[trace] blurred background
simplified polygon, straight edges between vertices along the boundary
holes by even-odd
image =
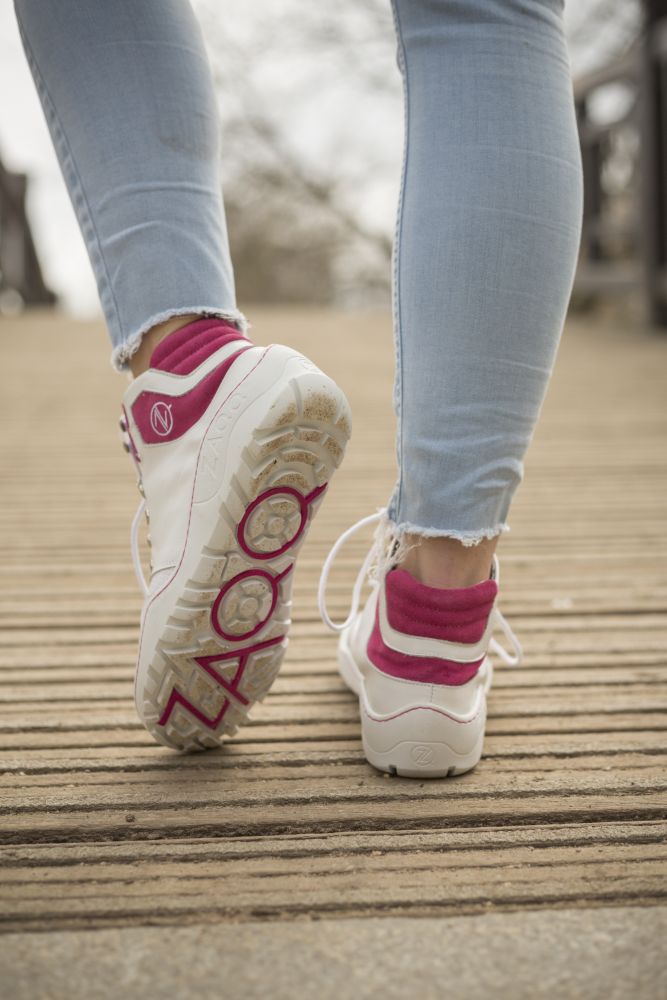
[[[223,134],[223,183],[240,303],[303,303],[360,308],[389,304],[391,244],[402,154],[402,97],[388,0],[340,0],[334,5],[305,4],[300,0],[224,0],[194,0],[214,67]],[[567,0],[565,11],[585,172],[585,233],[571,308],[582,310],[619,305],[652,324],[667,326],[667,0]],[[11,4],[0,5],[0,314],[13,315],[27,305],[52,305],[81,318],[99,313],[93,278],[23,54]]]

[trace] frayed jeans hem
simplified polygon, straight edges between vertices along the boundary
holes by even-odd
[[[111,357],[111,365],[117,372],[126,372],[130,360],[140,347],[144,335],[156,326],[178,316],[193,315],[218,318],[231,322],[244,334],[250,329],[250,325],[243,313],[237,310],[222,310],[216,307],[198,306],[190,306],[181,308],[170,309],[152,316],[133,333],[121,344],[114,347]]]
[[[510,527],[504,522],[488,528],[484,528],[477,531],[462,531],[455,529],[446,529],[424,528],[406,521],[396,523],[387,513],[387,526],[399,544],[405,542],[407,535],[416,536],[416,541],[411,544],[418,544],[421,539],[450,538],[458,541],[465,547],[473,547],[484,541],[497,537],[510,531]]]

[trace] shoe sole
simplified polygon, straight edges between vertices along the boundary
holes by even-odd
[[[489,656],[484,660],[477,674],[481,681],[474,704],[465,716],[435,705],[410,705],[404,710],[387,715],[381,715],[373,711],[367,699],[362,675],[347,640],[353,626],[339,637],[338,664],[340,675],[346,684],[359,698],[363,748],[367,761],[378,770],[402,777],[417,778],[441,778],[463,774],[476,766],[482,756],[486,716],[486,694],[491,687],[493,670]]]
[[[351,420],[348,403],[340,389],[310,361],[286,348],[272,347],[218,408],[204,436],[197,464],[188,539],[178,572],[159,593],[161,608],[151,612],[152,600],[145,615],[141,647],[152,652],[139,661],[136,685],[136,705],[143,723],[159,743],[181,751],[212,749],[248,720],[250,708],[267,694],[280,668],[287,643],[294,562],[331,477],[341,462],[350,433]],[[221,461],[226,466],[223,478],[211,488]]]

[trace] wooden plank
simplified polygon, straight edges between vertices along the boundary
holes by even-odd
[[[304,549],[295,578],[295,618],[286,664],[270,696],[223,751],[186,758],[155,745],[136,719],[131,690],[140,603],[127,556],[128,521],[137,499],[132,474],[115,438],[120,385],[107,369],[101,332],[41,316],[12,320],[6,391],[0,403],[15,430],[0,442],[0,462],[13,473],[3,481],[0,527],[0,915],[3,931],[333,916],[457,914],[526,908],[654,905],[664,898],[667,728],[667,596],[665,343],[637,331],[571,322],[510,520],[512,531],[501,541],[502,605],[526,648],[522,668],[499,667],[490,701],[486,755],[476,772],[450,782],[418,782],[382,777],[365,763],[359,739],[358,706],[335,672],[335,641],[319,624],[314,593],[321,560],[339,531],[386,500],[393,483],[390,328],[386,314],[339,319],[330,313],[260,313],[255,325],[271,340],[289,339],[338,377],[351,396],[357,424],[350,451]],[[329,605],[336,616],[345,615],[352,580],[370,539],[360,537],[347,546],[333,574]],[[83,390],[74,407],[61,402],[65,377],[79,376]],[[40,412],[22,390],[27,370],[40,384]],[[47,357],[45,347],[57,332],[68,350]],[[371,383],[362,374],[373,357],[377,376]]]
[[[18,892],[0,894],[0,902],[14,911],[4,929],[18,929],[26,922],[34,929],[57,921],[66,926],[79,926],[84,917],[93,927],[134,917],[149,919],[155,913],[180,921],[189,913],[199,921],[207,912],[223,918],[258,915],[289,917],[326,913],[341,916],[370,912],[379,907],[385,915],[419,911],[425,915],[431,913],[474,912],[488,905],[550,905],[632,904],[640,891],[645,899],[659,903],[664,897],[658,886],[667,871],[667,863],[648,857],[636,862],[626,860],[558,865],[552,858],[550,864],[523,868],[517,865],[464,868],[443,875],[434,864],[432,878],[420,880],[416,874],[398,863],[394,869],[385,862],[365,885],[361,867],[347,862],[342,872],[313,874],[288,868],[284,873],[209,872],[195,889],[189,872],[182,876],[138,877],[136,872],[119,880],[97,878],[90,883],[77,882],[69,896],[64,885],[54,885],[51,892],[44,886],[21,885]],[[41,911],[40,922],[35,921],[35,910]]]

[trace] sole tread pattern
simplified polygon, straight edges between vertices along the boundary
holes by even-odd
[[[287,642],[286,634],[290,623],[292,567],[333,472],[342,460],[350,429],[349,412],[344,396],[331,384],[327,390],[305,391],[293,377],[239,456],[239,464],[219,507],[217,519],[195,569],[183,586],[163,629],[146,675],[142,716],[148,729],[158,741],[179,750],[192,751],[216,747],[246,722],[252,705],[266,696],[280,668]]]

